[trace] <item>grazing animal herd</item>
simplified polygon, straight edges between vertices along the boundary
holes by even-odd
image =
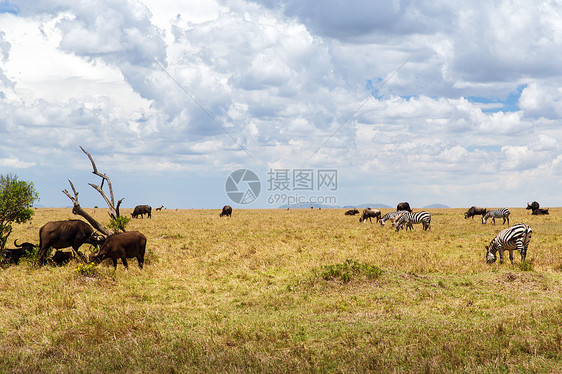
[[[135,231],[117,233],[104,237],[95,233],[94,229],[87,223],[80,220],[72,220],[48,222],[39,229],[38,264],[43,266],[47,261],[46,257],[48,249],[52,247],[57,250],[50,260],[57,265],[61,265],[67,262],[73,257],[79,257],[82,261],[86,261],[86,257],[79,251],[80,246],[87,243],[100,248],[96,253],[92,253],[88,258],[89,262],[99,263],[106,259],[111,259],[115,268],[120,258],[125,268],[128,268],[127,258],[137,258],[139,268],[143,269],[147,239],[142,233]],[[525,260],[532,233],[531,227],[523,223],[519,223],[505,229],[498,233],[486,248],[486,263],[495,263],[499,251],[500,263],[503,263],[503,255],[505,250],[509,251],[509,258],[513,264],[513,250],[518,250],[521,255],[521,262]],[[421,224],[424,231],[431,229],[431,214],[426,211],[413,212],[408,202],[398,203],[396,210],[382,215],[381,209],[365,208],[360,215],[359,223],[375,220],[383,227],[386,221],[390,221],[397,232],[402,229],[406,231],[413,230],[413,224]],[[490,219],[495,226],[495,218],[503,218],[502,224],[509,223],[510,210],[506,208],[488,210],[482,207],[471,206],[464,214],[465,219],[472,218],[476,215],[482,215],[482,225]],[[13,242],[17,249],[7,249],[1,254],[5,261],[9,261],[17,264],[22,256],[27,252],[32,252],[37,246],[28,242],[17,244],[17,239]],[[150,218],[152,208],[148,205],[137,205],[131,214],[134,219],[145,214]],[[539,203],[535,201],[531,204],[527,204],[527,209],[532,211],[532,215],[540,215],[549,214],[548,209],[540,208]],[[232,217],[232,207],[227,205],[222,208],[220,216]],[[346,210],[345,215],[353,216],[360,213],[358,209]],[[72,248],[72,253],[64,252],[59,250],[68,247]],[[160,211],[163,205],[155,210]]]
[[[54,248],[57,252],[48,260],[56,265],[61,265],[67,262],[73,257],[77,257],[84,261],[99,263],[107,258],[111,259],[115,268],[117,267],[117,260],[121,259],[124,267],[128,268],[127,258],[137,258],[139,267],[143,268],[147,240],[143,234],[137,231],[116,233],[106,237],[97,234],[89,224],[81,220],[73,219],[61,221],[51,221],[42,226],[39,231],[39,246],[26,242],[18,245],[17,239],[13,242],[17,249],[6,249],[0,255],[5,261],[17,264],[26,253],[31,253],[38,247],[38,263],[41,267],[47,263],[47,253],[50,248]],[[131,214],[134,219],[147,214],[150,219],[152,208],[148,205],[137,205]],[[100,248],[96,253],[92,253],[88,258],[78,250],[82,245],[87,243]],[[61,248],[72,248],[72,253],[60,251]],[[155,209],[159,212],[164,206]]]
[[[491,242],[486,248],[486,259],[487,263],[492,263],[496,261],[496,253],[499,251],[500,263],[503,263],[503,254],[505,250],[509,250],[509,257],[512,264],[513,262],[513,250],[518,250],[521,255],[521,262],[525,261],[527,250],[532,234],[532,229],[527,225],[523,223],[518,223],[501,231]],[[421,223],[424,231],[431,229],[431,214],[425,211],[413,212],[407,202],[398,203],[396,210],[388,213],[381,217],[381,210],[370,208],[365,208],[358,222],[366,222],[367,219],[376,218],[379,223],[384,227],[386,221],[390,221],[397,232],[402,229],[409,230],[413,230],[413,224],[417,224]],[[502,224],[509,223],[509,217],[511,213],[508,208],[501,208],[489,210],[482,207],[471,206],[464,214],[464,219],[473,218],[477,215],[482,215],[482,224],[486,224],[489,219],[495,226],[495,219],[499,218],[503,219]],[[531,204],[527,203],[526,210],[532,210],[532,215],[548,215],[550,210],[541,208],[538,202],[535,201]],[[356,209],[345,211],[345,215],[354,215],[360,212]]]

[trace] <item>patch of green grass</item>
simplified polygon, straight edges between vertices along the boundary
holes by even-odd
[[[533,261],[531,260],[529,261],[524,261],[520,263],[519,264],[519,269],[522,271],[533,271]]]
[[[370,280],[375,280],[385,272],[376,266],[372,265],[364,264],[352,259],[348,259],[340,264],[328,265],[324,265],[319,272],[321,277],[326,280],[338,279],[343,282],[346,283],[352,280],[353,278],[364,277]]]

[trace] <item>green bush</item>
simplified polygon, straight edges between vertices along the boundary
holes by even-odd
[[[91,277],[95,277],[99,275],[99,266],[93,263],[86,264],[80,263],[74,271],[77,274],[83,276]]]
[[[373,265],[363,264],[355,260],[348,259],[341,264],[327,265],[322,267],[320,274],[323,279],[328,280],[338,279],[345,283],[350,282],[353,278],[362,277],[366,277],[367,279],[374,280],[380,277],[385,272],[378,267]]]
[[[108,228],[114,231],[115,232],[125,232],[125,227],[131,219],[130,217],[123,216],[119,216],[114,219],[113,218],[109,224],[108,223]]]

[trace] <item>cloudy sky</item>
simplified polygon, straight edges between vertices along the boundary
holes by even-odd
[[[89,183],[99,183],[79,145],[91,153],[101,171],[109,174],[116,194],[127,208],[142,203],[169,208],[216,208],[229,203],[235,207],[262,208],[281,205],[283,196],[328,201],[340,206],[367,203],[395,204],[404,200],[417,207],[439,202],[456,208],[474,205],[517,207],[536,199],[544,206],[562,206],[562,2],[528,0],[468,1],[212,0],[180,1],[154,0],[70,0],[0,1],[0,174],[12,174],[34,183],[42,206],[68,206],[71,202],[61,191],[75,183],[83,206],[106,205]],[[259,197],[250,204],[237,204],[226,191],[250,189],[246,180],[226,186],[229,175],[240,168],[253,171],[260,181]],[[326,170],[337,176],[337,183],[321,183],[320,174]]]

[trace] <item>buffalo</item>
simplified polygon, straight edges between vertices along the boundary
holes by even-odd
[[[65,264],[70,261],[72,257],[72,253],[63,251],[57,250],[53,256],[52,256],[51,260],[55,265],[60,266],[64,265]]]
[[[220,217],[226,216],[231,217],[232,211],[232,207],[228,205],[227,205],[223,207],[221,213],[220,212]]]
[[[127,258],[137,257],[139,268],[143,268],[147,238],[141,233],[137,231],[129,231],[127,232],[121,232],[108,236],[104,243],[98,252],[90,255],[90,262],[100,263],[107,258],[111,258],[116,270],[117,264],[117,260],[121,259],[124,266],[128,269]]]
[[[29,242],[25,242],[19,245],[17,244],[17,240],[18,239],[14,240],[15,249],[6,249],[2,252],[1,257],[3,257],[3,261],[10,262],[15,263],[13,264],[18,264],[20,259],[24,256],[33,252],[35,245]]]
[[[377,209],[369,208],[365,208],[367,209],[364,209],[362,214],[359,220],[360,224],[362,222],[366,222],[367,218],[371,222],[372,222],[372,218],[376,218],[377,222],[381,217],[381,211]]]
[[[31,253],[34,249],[36,246],[33,244],[29,242],[25,242],[19,245],[17,243],[17,239],[13,241],[16,248],[20,248],[25,252]]]
[[[533,215],[548,215],[549,213],[549,209],[547,208],[536,208],[538,209],[533,209],[532,214]]]
[[[133,213],[131,213],[133,219],[134,218],[138,218],[139,214],[141,217],[141,218],[145,218],[142,216],[145,214],[147,214],[148,218],[151,218],[151,210],[152,210],[151,206],[147,205],[137,205],[134,209]]]
[[[532,201],[534,202],[531,204],[527,203],[527,205],[526,209],[528,210],[532,210],[532,211],[536,210],[540,208],[540,204],[536,201]]]
[[[354,215],[359,214],[359,210],[357,209],[350,209],[345,212],[345,215]]]
[[[402,202],[398,204],[397,203],[397,207],[396,211],[405,211],[412,212],[412,211],[408,202]]]
[[[83,259],[85,259],[84,255],[77,250],[82,244],[87,243],[94,245],[98,245],[103,241],[102,237],[95,235],[92,227],[88,224],[80,220],[68,220],[66,221],[57,221],[49,222],[40,228],[39,235],[40,242],[39,247],[39,265],[44,265],[46,253],[49,247],[59,249],[71,247],[75,255],[77,254]]]
[[[482,207],[471,206],[464,214],[464,218],[466,219],[470,218],[474,218],[475,215],[480,215],[485,216],[487,212],[487,209]]]

